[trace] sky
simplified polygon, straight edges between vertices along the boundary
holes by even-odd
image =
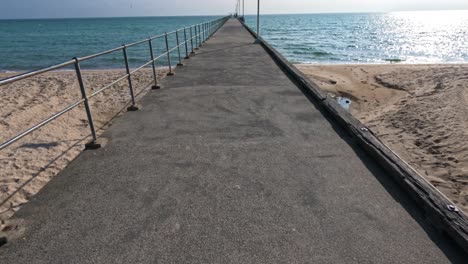
[[[0,0],[0,19],[31,18],[57,18],[80,17],[107,17],[130,16],[164,16],[187,15],[220,15],[231,13],[235,10],[236,0]],[[305,13],[365,12],[413,11],[420,10],[452,10],[461,9],[468,10],[468,0],[261,0],[261,8],[262,14]],[[244,0],[246,5],[245,10],[248,15],[256,12],[257,0]]]

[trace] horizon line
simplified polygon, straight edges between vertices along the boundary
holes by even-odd
[[[44,17],[22,18],[0,18],[0,21],[13,20],[51,20],[74,19],[99,19],[122,18],[154,18],[156,17],[161,18],[184,17],[212,17],[230,15],[234,15],[234,12],[223,14],[218,14],[196,15],[159,15],[149,16],[145,15],[139,16],[104,16],[96,17],[92,16],[72,17]],[[296,13],[264,13],[260,15],[309,15],[332,14],[376,14],[389,13],[412,12],[432,12],[455,11],[468,11],[468,9],[440,9],[436,10],[432,9],[425,10],[399,10],[377,11],[354,11],[350,12],[346,11],[326,12],[308,12],[304,13],[300,12]],[[256,16],[256,13],[247,14],[246,12],[245,16]]]

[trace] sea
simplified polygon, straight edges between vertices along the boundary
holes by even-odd
[[[376,63],[468,63],[468,11],[419,11],[417,12],[370,13],[313,14],[275,15],[261,15],[260,35],[275,47],[288,59],[294,63],[333,64]],[[144,17],[110,18],[54,19],[13,20],[0,20],[0,71],[24,71],[37,69],[70,60],[74,57],[86,56],[180,28],[216,18],[215,16],[194,16],[192,17]],[[81,67],[88,69],[122,68],[124,66],[121,51],[85,62]],[[149,60],[149,50],[146,43],[129,49],[129,59],[132,67],[136,67]],[[162,39],[154,43],[156,53],[162,53],[166,47]],[[246,16],[246,22],[251,28],[256,29],[256,16]],[[172,54],[172,63],[177,63],[177,51]],[[175,43],[175,36],[170,36],[169,41],[172,47]],[[165,65],[163,59],[158,65]],[[184,46],[181,55],[185,54]]]
[[[417,64],[434,63],[468,63],[468,10],[464,11],[427,11],[380,13],[317,14],[279,15],[267,15],[260,18],[260,35],[276,48],[289,60],[296,63],[333,64],[364,63],[413,63]],[[256,30],[256,17],[246,17],[246,22],[251,28]]]
[[[142,17],[98,18],[48,19],[0,20],[0,71],[26,71],[38,69],[68,61],[76,57],[84,57],[138,41],[153,36],[159,35],[199,23],[215,19],[221,16],[185,16],[183,17]],[[121,68],[125,67],[122,50],[81,63],[82,69],[102,69]],[[150,60],[150,53],[148,44],[144,43],[127,49],[130,66],[134,68],[139,66]],[[164,53],[166,48],[164,37],[153,42],[155,56]],[[168,38],[170,49],[176,45],[175,34],[170,34]],[[172,64],[177,64],[178,54],[176,50],[172,55]],[[185,47],[181,47],[181,55],[185,55]],[[158,64],[165,65],[166,60],[161,59]],[[183,32],[180,32],[179,39],[183,39]],[[186,32],[188,38],[191,31]],[[192,34],[196,34],[193,29]]]

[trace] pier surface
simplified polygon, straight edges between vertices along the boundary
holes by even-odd
[[[238,21],[231,19],[182,67],[177,68],[176,75],[163,80],[163,89],[151,92],[141,101],[141,111],[125,113],[103,136],[110,142],[102,149],[85,151],[14,216],[21,219],[25,229],[23,236],[0,248],[0,263],[299,263],[463,263],[465,256],[451,241],[431,227],[418,208],[378,165],[352,142],[347,134],[325,116],[288,78]]]

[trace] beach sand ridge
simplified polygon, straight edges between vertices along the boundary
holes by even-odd
[[[347,97],[352,100],[350,112],[367,126],[387,145],[461,208],[468,213],[468,144],[466,144],[468,137],[468,65],[394,65],[297,65],[297,67],[318,84],[322,89],[334,95]]]

